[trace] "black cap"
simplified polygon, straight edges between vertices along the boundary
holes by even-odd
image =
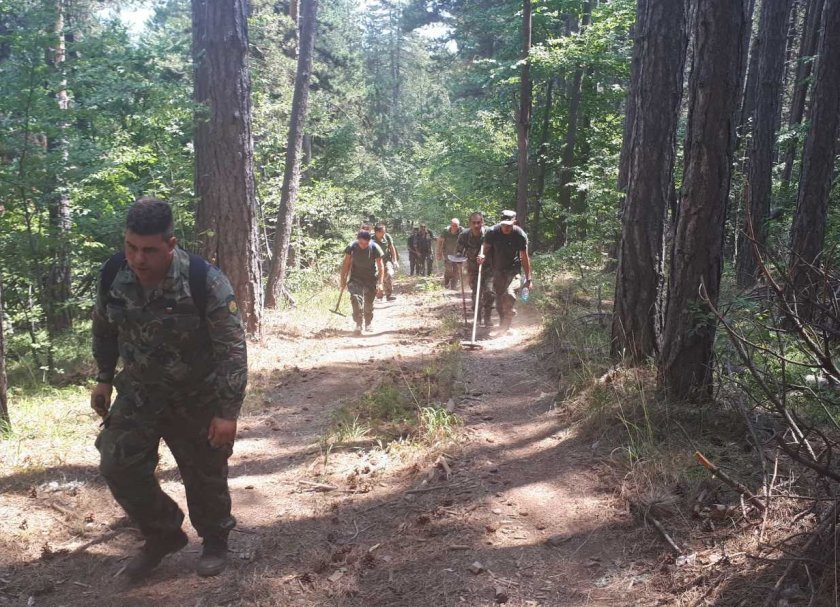
[[[360,230],[357,234],[357,239],[368,240],[370,240],[372,236],[371,235],[370,231],[366,230]]]

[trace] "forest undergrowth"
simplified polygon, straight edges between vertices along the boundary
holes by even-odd
[[[744,293],[736,290],[731,276],[725,280],[719,322],[730,328],[717,334],[714,394],[686,402],[674,402],[658,388],[655,361],[636,367],[610,358],[610,329],[614,274],[577,266],[571,273],[556,268],[554,286],[539,299],[547,320],[543,345],[548,356],[541,357],[558,381],[557,413],[580,430],[616,492],[639,523],[656,530],[662,545],[657,586],[672,593],[677,605],[835,605],[838,588],[834,572],[837,560],[835,532],[831,524],[837,507],[831,457],[840,437],[836,411],[838,390],[819,363],[830,366],[837,338],[819,339],[819,331],[797,330],[780,306],[771,286]],[[816,354],[802,340],[810,334],[815,338]],[[836,310],[836,300],[820,309]]]

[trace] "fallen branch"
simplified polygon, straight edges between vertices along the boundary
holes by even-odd
[[[700,452],[696,450],[695,457],[698,462],[710,471],[715,476],[719,478],[725,483],[747,497],[748,501],[760,511],[763,512],[766,510],[766,506],[759,497],[754,494],[744,485],[738,481],[731,478],[724,472],[709,460]]]
[[[409,494],[416,494],[428,492],[445,489],[454,488],[463,485],[463,483],[457,483],[453,484],[449,484],[439,485],[431,487],[420,488],[408,490],[404,493]]]
[[[670,536],[664,528],[664,526],[652,515],[648,513],[644,513],[645,520],[650,521],[673,550],[678,554],[682,555],[683,551]]]

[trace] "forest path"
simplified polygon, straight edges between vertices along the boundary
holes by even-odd
[[[51,495],[48,508],[39,491],[35,500],[19,487],[0,499],[5,514],[0,531],[12,533],[23,515],[34,523],[24,537],[3,542],[17,553],[3,558],[0,573],[0,605],[106,606],[217,605],[477,606],[499,604],[560,606],[653,604],[643,568],[652,540],[638,529],[615,496],[615,488],[601,484],[591,449],[564,426],[553,408],[557,384],[541,372],[536,341],[543,323],[535,309],[523,306],[510,334],[500,336],[480,330],[481,350],[461,354],[463,391],[454,408],[464,421],[458,443],[447,454],[451,475],[408,448],[381,449],[361,442],[357,448],[326,452],[322,438],[333,413],[342,403],[360,398],[388,373],[399,375],[421,373],[451,346],[454,321],[462,318],[460,292],[418,289],[423,280],[402,279],[396,302],[377,302],[372,335],[352,336],[350,319],[301,316],[251,349],[251,390],[230,468],[230,485],[238,528],[231,538],[231,566],[219,578],[201,579],[192,572],[201,544],[187,524],[191,545],[170,558],[143,584],[131,585],[118,572],[139,541],[97,477],[90,449],[80,463],[82,488]],[[159,472],[164,489],[185,507],[184,491],[170,455],[164,451]],[[459,337],[469,338],[462,319]]]

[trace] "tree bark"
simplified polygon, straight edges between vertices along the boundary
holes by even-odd
[[[767,226],[772,188],[773,151],[776,137],[777,117],[781,102],[788,22],[791,0],[764,0],[761,13],[759,29],[757,94],[748,159],[747,182],[745,201],[745,213],[742,229],[738,236],[738,250],[736,264],[736,277],[739,287],[747,287],[755,283],[757,262],[749,235],[754,238],[758,247],[763,248],[767,239]]]
[[[538,149],[536,185],[534,211],[534,218],[531,231],[531,247],[534,252],[540,249],[540,230],[542,203],[545,187],[545,180],[549,149],[551,114],[553,103],[554,78],[549,78],[546,86],[545,103],[540,144]]]
[[[804,28],[798,57],[788,120],[788,126],[792,130],[798,127],[801,123],[804,115],[806,100],[813,63],[811,59],[816,53],[824,0],[808,0]],[[792,141],[786,146],[782,174],[782,180],[786,185],[790,182],[797,149],[796,142]]]
[[[252,334],[259,333],[262,313],[262,292],[251,127],[250,78],[248,63],[247,0],[220,2],[210,0],[192,0],[193,56],[195,75],[195,100],[197,107],[195,118],[195,188],[199,201],[196,222],[203,256],[223,270],[231,282],[247,331]]]
[[[516,210],[518,221],[525,230],[527,226],[528,202],[528,146],[532,107],[531,96],[530,64],[531,34],[531,0],[523,0],[522,37],[522,56],[521,60],[519,108],[517,119],[518,165],[516,201]]]
[[[0,429],[9,429],[10,420],[8,411],[7,388],[7,379],[5,363],[5,348],[4,325],[3,321],[4,317],[3,288],[2,279],[0,276]]]
[[[717,304],[723,256],[723,236],[735,141],[736,113],[741,86],[743,35],[746,22],[745,2],[741,0],[695,0],[697,4],[696,24],[692,33],[696,42],[690,79],[687,130],[684,157],[684,182],[676,222],[669,277],[669,288],[660,362],[660,379],[667,393],[680,400],[693,395],[708,395],[712,386],[712,363],[715,322],[705,309],[697,290],[701,288],[712,303]]]
[[[664,219],[673,184],[676,132],[682,95],[684,61],[686,49],[686,15],[684,10],[677,10],[671,0],[646,0],[638,3],[634,54],[636,81],[629,85],[634,97],[628,99],[627,117],[633,123],[625,127],[627,151],[627,192],[623,209],[621,242],[619,250],[612,332],[612,355],[625,355],[638,364],[657,352],[655,321],[656,296],[660,283],[660,270]]]
[[[42,291],[46,299],[44,304],[48,333],[52,336],[62,333],[70,328],[72,320],[68,304],[71,291],[70,253],[71,207],[68,185],[64,174],[69,160],[69,143],[67,137],[68,124],[63,115],[59,120],[59,136],[48,140],[48,151],[55,159],[49,204],[49,217],[50,235],[49,244],[50,262],[47,277],[39,277],[47,283]],[[54,92],[60,115],[66,114],[69,109],[69,96],[67,91],[66,68],[66,50],[64,8],[62,0],[56,0],[55,5],[54,47],[52,50],[51,67],[58,76],[58,89]]]
[[[824,243],[827,213],[837,141],[840,110],[840,17],[840,0],[825,0],[822,18],[822,28],[812,101],[809,117],[810,124],[804,147],[796,210],[791,231],[790,246],[791,250],[790,275],[793,296],[806,300],[815,296],[818,285],[818,274],[813,267],[820,264]]]
[[[300,43],[288,138],[284,177],[278,214],[273,253],[266,291],[266,306],[270,308],[276,307],[284,287],[290,241],[300,178],[301,153],[305,122],[308,109],[309,87],[312,65],[317,13],[317,0],[302,0],[300,19]]]

